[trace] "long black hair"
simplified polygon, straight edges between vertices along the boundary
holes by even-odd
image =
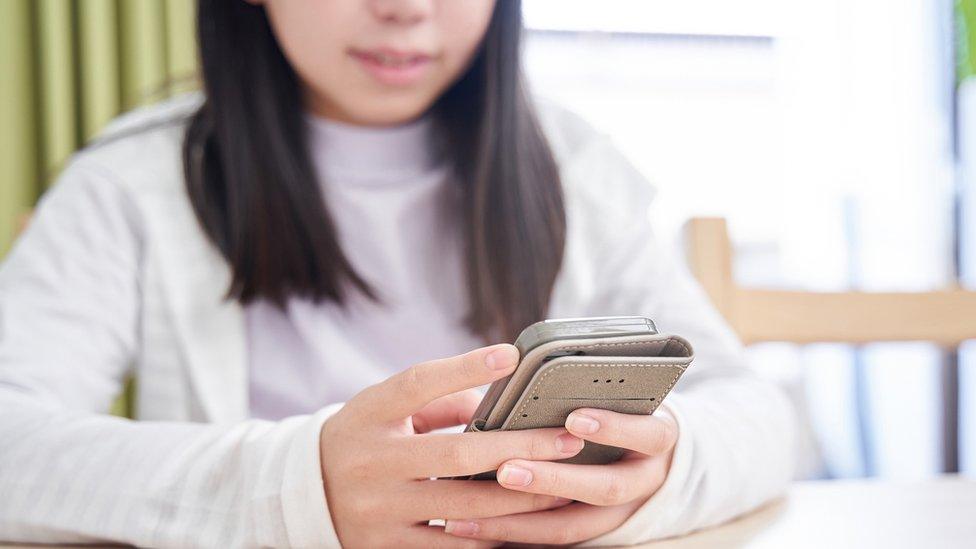
[[[350,288],[379,301],[378,293],[355,271],[338,243],[334,222],[322,197],[306,141],[303,96],[298,78],[277,43],[263,7],[240,1],[199,0],[197,26],[206,100],[190,120],[182,150],[187,189],[196,214],[205,231],[229,263],[233,278],[227,296],[244,304],[263,297],[284,308],[290,295],[344,303]],[[470,307],[465,320],[467,327],[486,341],[513,340],[520,329],[544,317],[563,257],[566,221],[558,170],[526,92],[520,66],[521,2],[512,0],[498,0],[484,38],[466,72],[430,107],[458,192],[457,215],[464,237],[464,257]]]

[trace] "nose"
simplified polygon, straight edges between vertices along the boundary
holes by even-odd
[[[414,24],[428,18],[432,14],[434,0],[372,0],[370,8],[374,16],[383,22],[397,24]]]

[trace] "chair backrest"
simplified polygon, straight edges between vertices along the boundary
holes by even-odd
[[[966,339],[976,339],[976,292],[954,288],[925,292],[810,292],[744,287],[737,284],[733,276],[733,253],[728,234],[726,221],[722,218],[693,218],[685,226],[687,256],[690,268],[720,311],[745,343],[780,341],[800,343],[829,342],[862,343],[885,341],[931,341],[947,347],[954,347]]]

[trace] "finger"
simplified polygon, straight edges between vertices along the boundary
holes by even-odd
[[[466,480],[429,480],[417,482],[409,488],[412,503],[411,516],[418,520],[443,519],[476,518],[531,512],[556,508],[568,504],[571,500],[546,495],[525,493],[509,490],[493,482]]]
[[[649,456],[665,455],[674,447],[678,434],[677,423],[668,416],[622,414],[606,410],[585,408],[576,410],[568,416],[565,424],[568,431],[583,439],[602,444],[633,450]]]
[[[435,526],[419,525],[411,527],[409,537],[403,541],[403,545],[407,547],[416,547],[453,549],[458,547],[476,549],[495,547],[500,544],[491,540],[467,539],[460,539],[444,532],[443,528]]]
[[[618,505],[646,497],[656,492],[665,479],[668,465],[665,458],[646,458],[627,460],[605,465],[583,465],[537,461],[513,460],[505,463],[498,471],[497,480],[500,485],[513,490],[563,497],[600,506]]]
[[[558,509],[517,515],[510,515],[468,520],[448,520],[445,525],[445,533],[462,538],[493,540],[508,542],[555,545],[561,545],[583,542],[610,531],[621,525],[633,512],[635,506],[597,507],[577,502]]]
[[[460,391],[489,383],[511,373],[518,363],[518,351],[513,345],[499,344],[478,349],[458,356],[425,362],[411,367],[361,392],[346,405],[365,406],[368,418],[383,421],[395,421],[411,416],[435,399]]]
[[[583,441],[560,428],[510,431],[457,433],[433,433],[410,436],[393,442],[397,455],[402,456],[399,462],[400,472],[416,479],[463,476],[496,470],[503,462],[515,458],[530,460],[559,460],[574,456],[583,448]]]
[[[482,394],[474,389],[469,389],[434,400],[412,416],[412,420],[415,432],[420,433],[425,433],[435,429],[468,424],[482,398]]]

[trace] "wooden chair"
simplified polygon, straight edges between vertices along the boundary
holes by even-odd
[[[956,287],[938,291],[912,293],[884,292],[811,292],[742,287],[735,282],[732,269],[733,255],[725,220],[721,218],[693,218],[685,225],[688,265],[714,303],[745,343],[780,341],[799,343],[828,342],[861,343],[884,341],[930,341],[945,347],[957,347],[963,340],[976,339],[976,291],[963,290]]]
[[[821,342],[857,344],[887,341],[929,341],[946,350],[942,379],[943,393],[943,440],[946,472],[958,472],[958,345],[966,339],[976,339],[976,292],[955,287],[929,292],[818,292],[771,289],[741,286],[734,280],[732,267],[734,259],[725,220],[721,218],[693,218],[685,226],[686,256],[691,270],[719,310],[746,344],[775,341],[802,344]]]

